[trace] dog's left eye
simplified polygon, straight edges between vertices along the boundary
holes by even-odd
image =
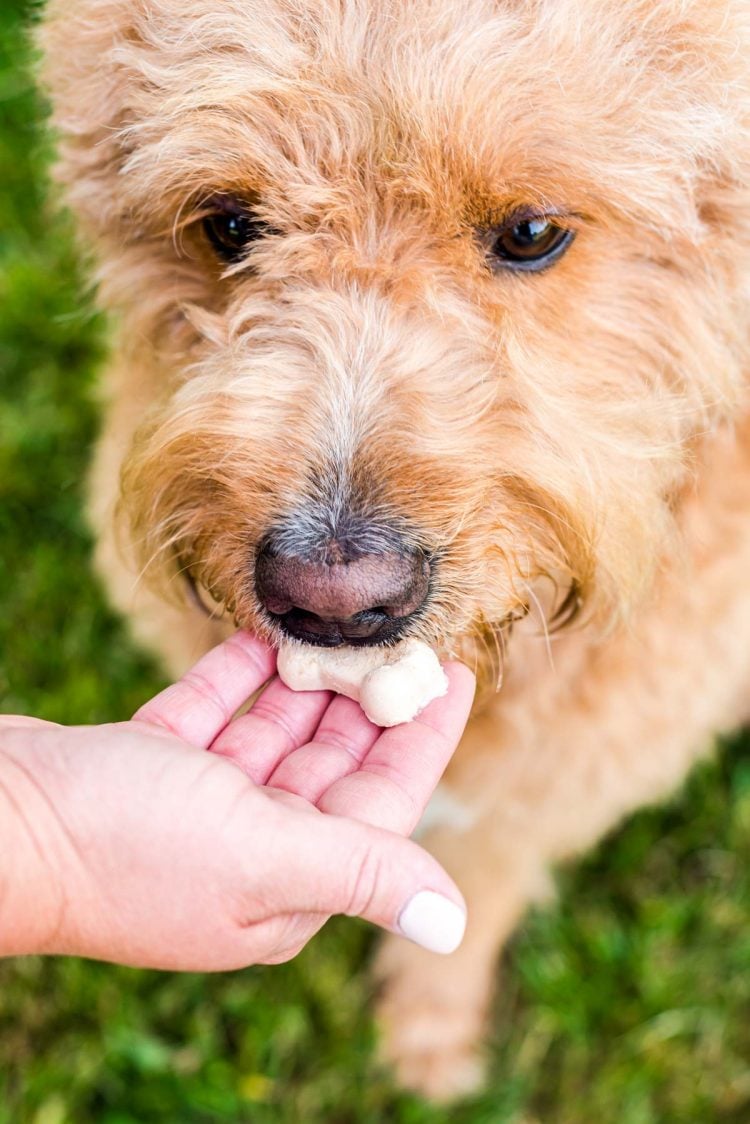
[[[506,223],[487,232],[482,240],[487,250],[490,267],[495,271],[505,269],[537,272],[547,268],[563,255],[573,240],[575,232],[558,225],[550,216],[513,217]]]
[[[205,234],[218,256],[228,263],[238,262],[247,251],[250,245],[268,232],[268,228],[258,219],[246,211],[238,209],[224,209],[211,214],[204,218],[202,223]]]

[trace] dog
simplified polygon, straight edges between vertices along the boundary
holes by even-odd
[[[635,808],[669,794],[719,733],[742,724],[750,710],[750,443],[748,301],[750,290],[750,18],[741,0],[138,0],[51,0],[39,34],[60,152],[56,175],[97,263],[100,301],[115,316],[115,344],[105,384],[106,413],[90,481],[98,570],[136,635],[176,673],[238,624],[269,638],[327,645],[380,644],[415,636],[476,666],[481,685],[473,715],[425,841],[459,883],[469,904],[468,932],[461,950],[444,960],[393,938],[380,951],[382,1050],[404,1085],[440,1100],[464,1094],[482,1082],[481,1044],[498,952],[531,901],[546,893],[551,865],[585,850]],[[342,601],[320,596],[321,575],[330,577]]]

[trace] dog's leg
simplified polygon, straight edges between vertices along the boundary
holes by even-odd
[[[107,592],[110,603],[127,618],[133,635],[145,648],[156,655],[169,673],[176,676],[184,672],[202,654],[232,631],[225,623],[212,619],[189,598],[186,588],[175,588],[171,602],[167,602],[151,591],[138,573],[126,562],[127,545],[118,538],[115,527],[115,509],[119,494],[121,466],[131,444],[134,432],[141,423],[150,404],[156,382],[155,376],[146,366],[131,359],[124,370],[114,369],[107,381],[109,391],[102,429],[96,448],[89,480],[89,519],[97,538],[94,561],[96,570]]]
[[[627,675],[598,699],[587,691],[579,710],[560,708],[556,721],[522,728],[505,725],[492,746],[483,721],[466,735],[457,768],[450,773],[450,797],[458,824],[433,829],[423,841],[454,878],[466,897],[469,918],[464,945],[448,958],[430,954],[396,937],[386,938],[375,970],[383,985],[378,1011],[384,1057],[393,1067],[399,1082],[436,1100],[449,1100],[481,1086],[483,1073],[480,1046],[490,1000],[497,955],[531,901],[545,895],[550,864],[584,851],[631,810],[668,794],[680,781],[701,749],[710,746],[711,732],[734,711],[728,704],[712,715],[696,700],[716,689],[681,659],[684,678],[679,693],[674,682],[659,683],[659,667],[648,684],[644,666],[637,677]],[[750,603],[744,609],[745,636],[750,647]]]
[[[482,817],[469,825],[461,824],[460,806],[452,789],[450,799],[459,824],[434,828],[421,841],[455,877],[469,906],[467,930],[462,947],[449,957],[432,954],[398,937],[389,937],[381,944],[374,969],[380,991],[376,1014],[380,1038],[380,1056],[393,1070],[399,1084],[437,1101],[449,1101],[482,1087],[485,1069],[481,1046],[494,989],[497,957],[504,941],[510,936],[531,901],[549,894],[549,879],[539,856],[523,848],[494,846],[492,819]]]

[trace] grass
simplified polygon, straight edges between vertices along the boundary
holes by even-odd
[[[24,959],[0,964],[0,1124],[536,1124],[739,1124],[750,1120],[750,774],[746,738],[737,738],[697,773],[671,807],[641,813],[578,868],[561,876],[558,904],[529,916],[507,957],[489,1043],[492,1080],[482,1096],[446,1112],[396,1091],[373,1062],[366,967],[372,936],[363,925],[335,921],[292,965],[216,976],[156,974],[79,961]],[[104,603],[88,569],[90,542],[81,517],[82,483],[97,418],[91,390],[106,338],[103,324],[91,311],[67,223],[46,205],[48,146],[38,126],[41,110],[29,76],[24,30],[31,8],[24,0],[5,0],[0,13],[0,573],[0,702],[3,708],[70,722],[94,722],[125,716],[160,683],[157,671],[135,650]]]

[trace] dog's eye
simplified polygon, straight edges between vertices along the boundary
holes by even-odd
[[[557,261],[570,245],[574,237],[574,232],[559,225],[547,216],[531,216],[520,218],[513,218],[506,224],[487,233],[483,240],[488,252],[489,263],[493,270],[506,269],[528,271],[541,271]]]
[[[218,256],[228,263],[234,263],[242,258],[251,244],[268,232],[268,228],[258,219],[246,211],[238,209],[220,210],[205,217],[202,224],[205,234]]]

